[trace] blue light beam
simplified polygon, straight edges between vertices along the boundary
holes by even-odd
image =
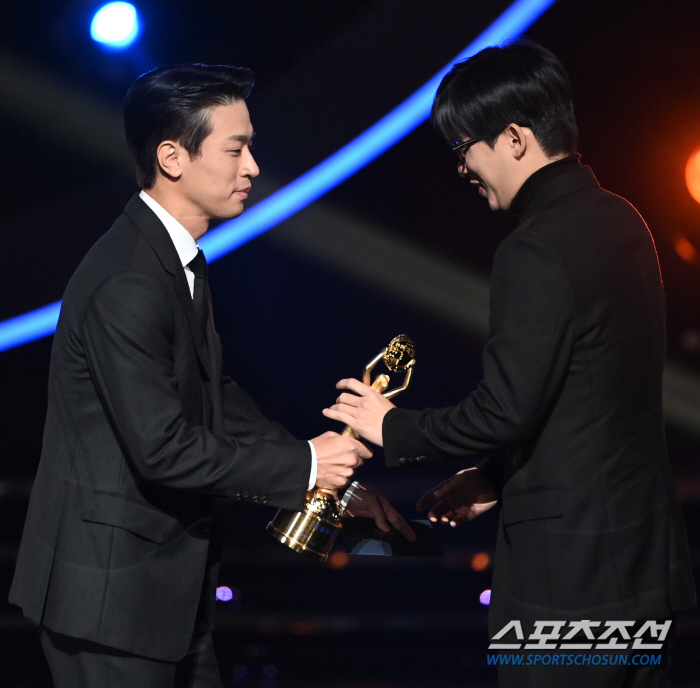
[[[258,203],[238,218],[224,223],[204,236],[199,243],[209,262],[216,260],[301,210],[371,162],[408,134],[428,118],[433,99],[439,83],[455,62],[465,59],[491,45],[499,45],[522,34],[556,0],[518,0],[512,5],[448,65],[405,101],[378,122],[327,159],[271,196]]]
[[[359,136],[308,172],[251,208],[238,218],[228,221],[205,235],[199,242],[209,262],[214,261],[268,230],[304,208],[368,164],[408,134],[428,118],[433,98],[440,81],[455,62],[465,59],[491,45],[499,45],[510,39],[517,38],[553,4],[556,0],[517,0],[448,65],[399,106]],[[0,323],[0,352],[49,335],[55,331],[61,302],[56,303]]]
[[[0,323],[0,352],[50,335],[54,333],[57,325],[61,305],[60,301]]]

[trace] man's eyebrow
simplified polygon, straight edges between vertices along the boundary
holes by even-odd
[[[255,132],[253,135],[249,137],[249,136],[242,134],[234,134],[226,138],[228,139],[225,140],[236,140],[245,143],[252,141],[255,135]]]

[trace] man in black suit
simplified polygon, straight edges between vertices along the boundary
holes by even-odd
[[[253,402],[234,382],[221,376],[221,349],[210,313],[205,260],[197,244],[212,219],[238,217],[258,169],[251,152],[253,133],[245,100],[254,82],[248,70],[225,66],[185,65],[156,69],[137,79],[125,99],[125,136],[135,160],[141,193],[131,199],[121,217],[87,254],[67,287],[52,350],[48,409],[41,460],[33,490],[10,597],[42,630],[42,642],[57,688],[125,686],[130,688],[217,687],[221,684],[212,647],[211,633],[220,545],[212,506],[218,497],[300,510],[310,487],[341,488],[370,452],[361,442],[328,432],[308,442],[295,440],[284,428],[266,419]],[[350,502],[353,515],[375,515],[381,528],[388,529],[385,518],[406,532],[407,525],[387,503],[364,490],[362,504]]]
[[[489,48],[454,66],[439,87],[433,107],[432,120],[459,156],[459,173],[468,178],[493,209],[518,213],[521,224],[497,249],[491,279],[491,335],[483,354],[483,381],[466,399],[446,409],[400,410],[355,380],[342,380],[337,387],[347,390],[325,414],[352,426],[363,437],[383,447],[389,467],[489,455],[476,466],[462,471],[421,498],[419,509],[433,505],[430,518],[458,525],[501,503],[490,615],[491,637],[516,619],[527,637],[536,621],[591,621],[599,636],[610,620],[664,620],[696,603],[684,527],[665,447],[661,387],[665,352],[664,297],[655,247],[644,221],[627,201],[601,189],[589,167],[582,167],[575,151],[577,132],[568,79],[559,61],[545,49],[530,43],[514,43],[502,48]],[[658,686],[668,680],[662,667],[596,666],[594,661],[571,666],[554,665],[500,666],[501,686]]]

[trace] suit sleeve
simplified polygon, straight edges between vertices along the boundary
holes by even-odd
[[[388,466],[439,461],[496,452],[494,459],[487,464],[496,471],[501,463],[497,450],[521,443],[530,436],[549,411],[567,374],[574,341],[574,307],[568,278],[561,264],[551,250],[536,237],[517,231],[501,244],[494,260],[491,283],[491,335],[483,354],[484,376],[477,388],[463,401],[449,408],[420,411],[393,409],[385,416],[383,427],[384,450]]]
[[[217,437],[203,427],[187,422],[179,395],[172,344],[176,326],[172,303],[158,282],[145,274],[128,273],[109,278],[93,294],[86,311],[83,332],[87,364],[102,404],[124,453],[136,472],[148,481],[172,488],[222,496],[231,496],[245,492],[277,506],[300,509],[307,487],[310,465],[310,450],[306,442],[298,442],[283,433],[264,433],[257,437],[250,431],[245,438]]]
[[[235,381],[225,375],[222,380],[222,387],[224,406],[224,429],[227,437],[243,441],[261,438],[284,440],[295,440],[294,436],[290,433],[280,424],[267,419],[253,400]]]

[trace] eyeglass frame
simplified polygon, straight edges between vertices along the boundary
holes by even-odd
[[[462,142],[454,142],[451,149],[457,156],[460,162],[464,162],[463,155],[461,152],[463,149],[465,153],[472,145],[482,140],[478,138],[471,138],[466,141]],[[530,128],[531,127],[530,122],[526,124],[518,124],[518,126]]]
[[[462,142],[455,142],[452,146],[451,150],[456,154],[460,162],[463,162],[464,155],[470,146],[480,141],[482,139],[476,138],[471,138],[466,141]],[[464,150],[464,153],[460,152]]]

